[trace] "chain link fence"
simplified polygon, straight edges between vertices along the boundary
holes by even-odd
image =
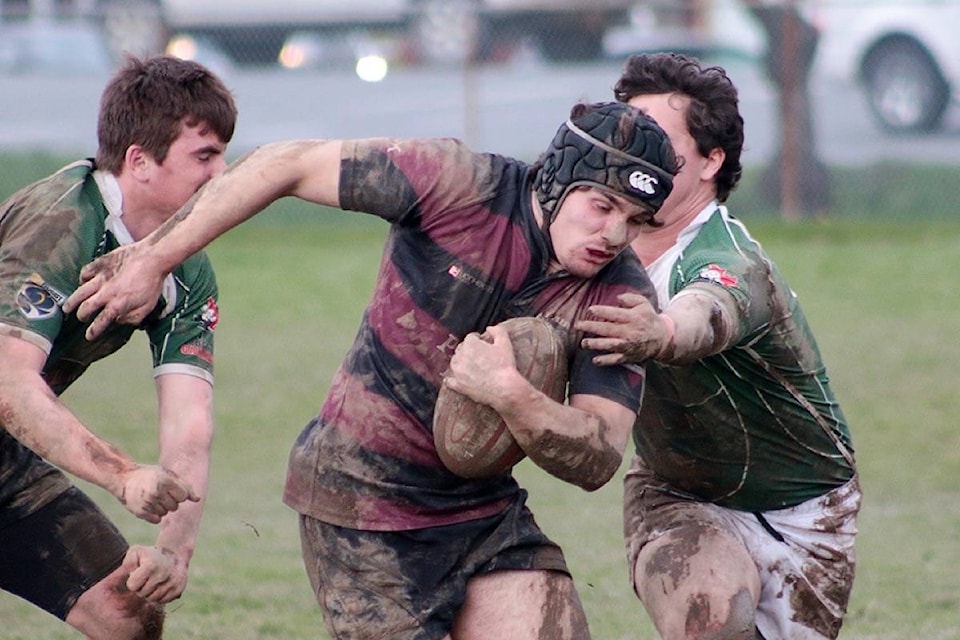
[[[97,99],[105,77],[126,52],[140,55],[164,51],[199,60],[225,76],[238,95],[242,118],[235,149],[286,136],[358,137],[365,135],[450,135],[464,138],[474,147],[533,159],[574,101],[608,99],[625,57],[640,51],[679,50],[725,66],[741,89],[747,132],[746,163],[762,193],[748,201],[781,208],[789,217],[836,207],[830,182],[858,180],[858,176],[829,177],[835,167],[896,164],[954,166],[960,161],[960,126],[956,98],[960,75],[960,40],[949,28],[960,22],[960,0],[917,0],[902,3],[853,0],[495,0],[0,0],[0,89],[0,146],[9,147],[32,132],[62,144],[73,130],[92,131]],[[16,120],[43,113],[48,125],[27,125]],[[56,92],[75,86],[66,102]],[[946,194],[937,209],[953,209]],[[64,127],[51,133],[51,124],[63,118]],[[67,123],[80,114],[86,122]],[[81,77],[93,70],[85,86]]]
[[[58,21],[86,19],[102,30],[108,48],[115,57],[124,51],[140,54],[163,51],[171,37],[190,38],[202,46],[213,48],[236,64],[267,66],[283,61],[283,47],[312,38],[322,47],[327,42],[362,37],[394,41],[397,55],[409,64],[456,64],[502,60],[520,45],[535,46],[548,60],[560,61],[593,59],[602,54],[604,34],[613,26],[628,24],[636,0],[492,0],[354,0],[350,2],[331,0],[240,0],[2,0],[2,20],[7,23],[43,19]]]

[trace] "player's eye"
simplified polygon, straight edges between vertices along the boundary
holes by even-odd
[[[610,202],[603,198],[594,198],[594,208],[602,212],[610,212],[613,208]]]

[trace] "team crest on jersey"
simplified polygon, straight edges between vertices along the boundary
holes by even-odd
[[[700,271],[698,278],[715,282],[725,287],[733,287],[738,285],[738,278],[722,267],[716,264],[711,264]]]
[[[38,274],[34,273],[24,282],[17,294],[17,303],[20,313],[29,320],[41,320],[53,317],[57,314],[66,296],[51,286]]]
[[[202,308],[198,317],[198,319],[204,327],[205,329],[214,330],[219,321],[219,311],[217,302],[210,296]]]

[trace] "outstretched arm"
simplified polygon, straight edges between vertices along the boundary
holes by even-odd
[[[575,327],[591,336],[582,340],[583,348],[609,352],[594,359],[597,364],[641,363],[651,360],[672,364],[685,364],[727,349],[736,336],[737,314],[735,302],[729,294],[709,285],[693,285],[674,298],[662,313],[658,313],[647,299],[640,295],[626,294],[620,297],[621,307],[595,306],[588,309],[591,319],[578,321]]]
[[[203,189],[154,232],[139,242],[117,249],[85,267],[81,274],[82,284],[63,305],[64,312],[76,311],[80,320],[93,321],[87,331],[87,338],[92,340],[101,334],[113,321],[138,324],[155,306],[164,276],[194,253],[228,230],[250,218],[279,198],[293,196],[322,205],[339,206],[340,141],[308,141],[276,142],[262,147],[237,161],[225,172],[205,185]]]
[[[488,327],[483,337],[473,334],[468,335],[458,347],[451,361],[449,373],[443,382],[446,386],[494,409],[503,418],[518,444],[528,457],[551,475],[591,491],[602,487],[617,471],[636,416],[634,412],[617,403],[598,396],[578,395],[571,397],[569,404],[558,403],[532,386],[517,370],[509,335],[502,327]]]
[[[152,523],[159,523],[164,515],[177,510],[182,502],[198,499],[191,486],[174,472],[162,466],[140,465],[116,448],[89,431],[54,395],[40,374],[46,355],[40,348],[24,340],[6,335],[0,335],[0,418],[3,428],[24,445],[52,464],[76,476],[99,486],[111,493],[134,515]]]

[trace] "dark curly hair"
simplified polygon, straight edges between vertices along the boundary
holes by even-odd
[[[614,88],[614,94],[617,101],[626,102],[638,95],[677,93],[690,97],[690,103],[686,118],[686,125],[702,156],[707,156],[712,149],[719,148],[725,152],[725,159],[715,179],[718,200],[723,203],[742,177],[741,154],[744,142],[743,119],[739,111],[737,90],[723,68],[716,66],[705,67],[696,59],[686,55],[673,53],[635,54],[629,58],[622,74]]]

